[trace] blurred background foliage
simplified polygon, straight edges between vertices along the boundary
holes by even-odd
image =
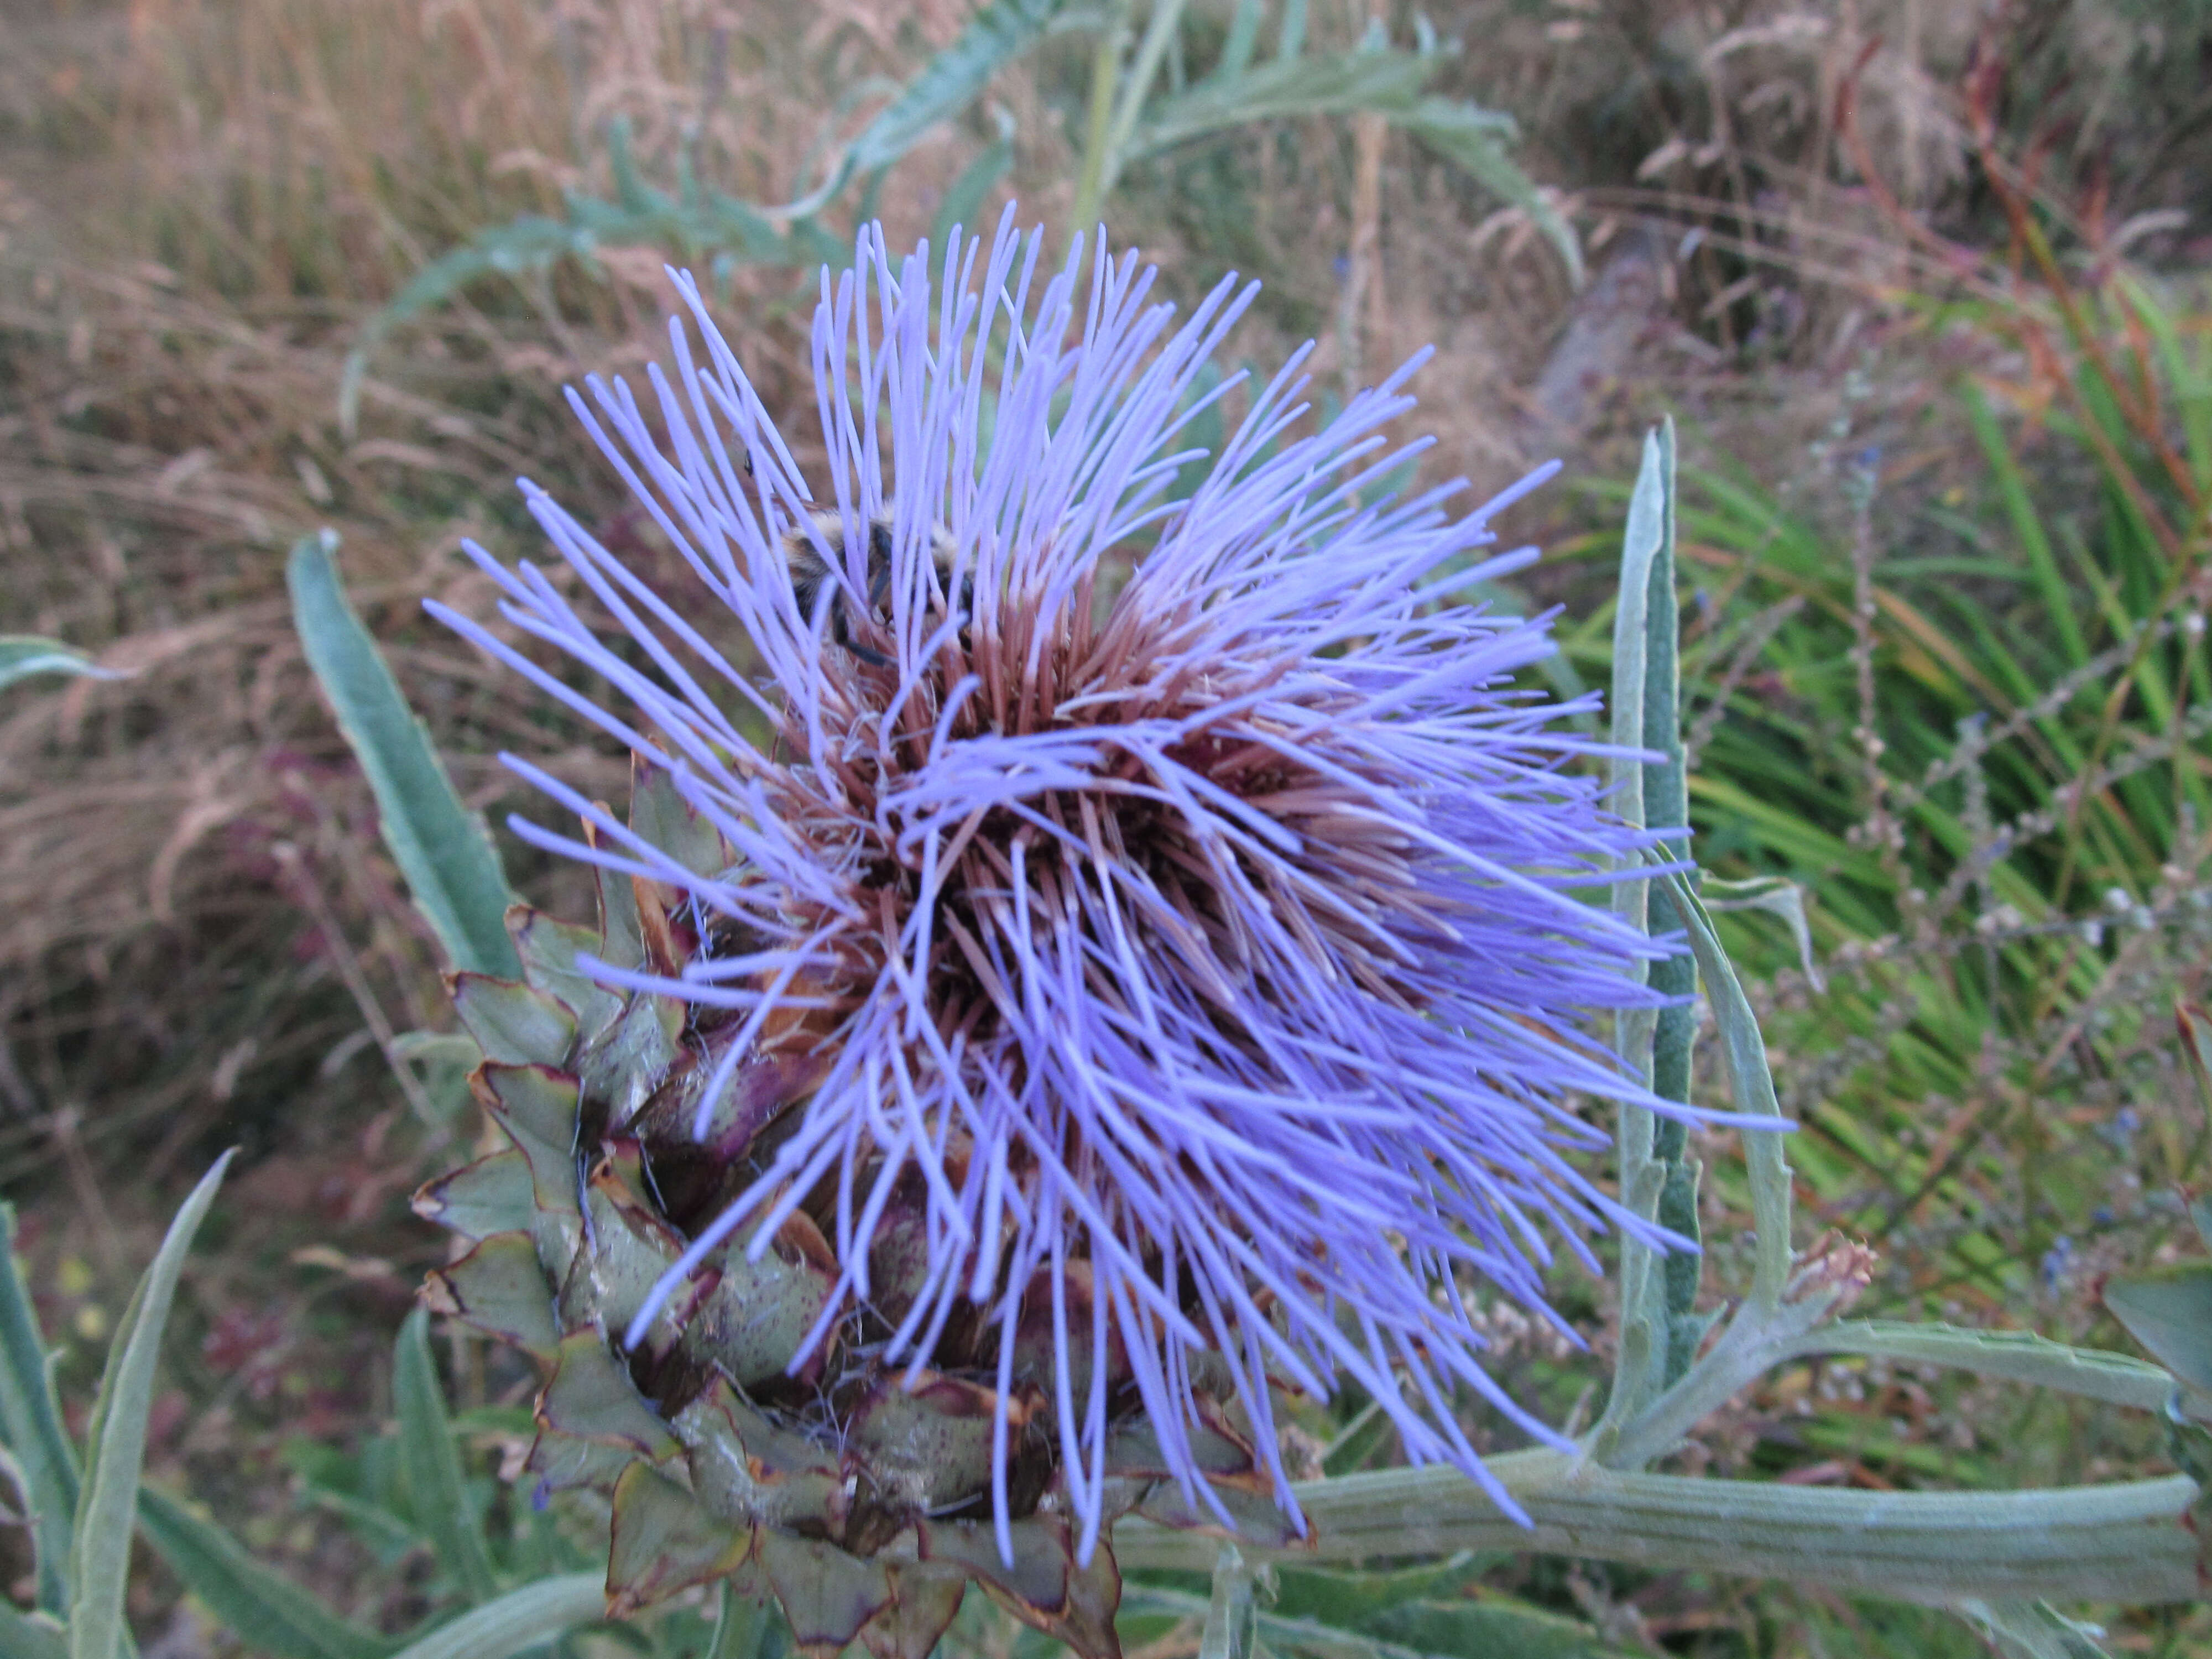
[[[2204,635],[2212,536],[2212,6],[2203,0],[1713,0],[1194,1],[1184,6],[922,0],[55,0],[9,8],[0,52],[0,631],[63,639],[128,678],[24,682],[0,690],[0,1168],[41,1320],[64,1347],[62,1397],[84,1401],[132,1280],[189,1179],[222,1145],[246,1147],[186,1274],[153,1418],[149,1468],[370,1628],[408,1625],[444,1594],[441,1565],[391,1502],[392,1333],[441,1246],[404,1200],[472,1127],[441,1054],[434,949],[374,836],[372,805],[301,659],[282,583],[284,549],[320,523],[343,532],[346,580],[469,799],[498,821],[521,799],[490,757],[513,746],[618,799],[626,764],[418,616],[425,593],[483,615],[490,595],[455,553],[463,535],[512,557],[533,542],[512,479],[526,472],[647,567],[673,570],[560,403],[564,381],[640,366],[660,344],[670,257],[711,271],[723,325],[805,459],[814,267],[877,216],[896,246],[1015,199],[1060,234],[1096,210],[1188,297],[1233,267],[1268,285],[1234,349],[1260,363],[1311,335],[1324,404],[1433,342],[1419,385],[1429,474],[1494,484],[1557,453],[1579,481],[1516,511],[1513,531],[1553,550],[1504,603],[1564,606],[1559,684],[1604,684],[1617,526],[1642,427],[1670,410],[1683,430],[1686,682],[1700,858],[1719,877],[1784,877],[1808,925],[1748,908],[1727,917],[1786,1085],[1803,1210],[1880,1253],[1864,1312],[1918,1314],[2125,1346],[2094,1293],[2107,1270],[2179,1254],[2207,1139],[2179,1039],[2212,960],[2212,671]],[[2160,1467],[2158,1437],[2099,1407],[1857,1360],[1784,1370],[1717,1419],[1684,1465],[1875,1487],[2095,1479]],[[1510,1590],[1634,1650],[1719,1655],[1972,1652],[1965,1628],[1865,1601],[1724,1581],[1524,1559],[1472,1565],[1438,1606]],[[483,1479],[514,1457],[530,1379],[513,1359],[464,1340],[449,1355],[457,1423]],[[173,1658],[235,1650],[155,1565],[133,1582],[131,1621]],[[1500,1370],[1565,1417],[1589,1361],[1499,1312]],[[588,914],[585,884],[500,833],[516,885],[555,912]],[[1723,1283],[1746,1211],[1716,1135],[1705,1228]],[[2188,1652],[2208,1626],[2171,1609],[2113,1624],[2129,1651]],[[1150,1659],[1196,1651],[1195,1626],[1161,1613],[1146,1629]],[[1606,1288],[1563,1275],[1561,1307],[1598,1331]],[[1358,1435],[1334,1440],[1340,1466],[1392,1453]]]

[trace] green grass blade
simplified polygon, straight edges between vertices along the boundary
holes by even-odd
[[[393,1659],[506,1659],[562,1635],[573,1628],[603,1620],[605,1611],[605,1573],[590,1571],[542,1580],[512,1591],[444,1625],[400,1650]]]
[[[0,1430],[22,1476],[37,1569],[37,1607],[61,1618],[69,1606],[69,1560],[80,1488],[76,1456],[63,1425],[52,1383],[52,1356],[46,1346],[13,1250],[15,1231],[14,1206],[0,1203]]]
[[[337,538],[328,531],[301,539],[293,549],[288,572],[296,626],[305,653],[376,796],[382,836],[454,967],[507,978],[520,978],[520,964],[503,923],[506,908],[514,901],[483,821],[460,803],[422,726],[410,710],[386,662],[348,601],[332,560]]]
[[[1352,1473],[1362,1468],[1393,1432],[1393,1425],[1380,1400],[1371,1400],[1355,1415],[1325,1448],[1321,1462],[1324,1474],[1334,1476]]]
[[[2051,544],[2031,496],[2025,478],[1992,412],[1978,386],[1970,380],[1961,382],[1960,397],[1980,448],[1992,471],[2002,506],[2017,538],[2033,580],[2043,597],[2043,611],[2057,631],[2064,647],[2069,668],[2085,661],[2090,653],[2078,622],[2075,598],[2067,587]]]
[[[428,1314],[419,1306],[404,1322],[395,1349],[395,1386],[403,1480],[418,1526],[433,1542],[441,1566],[457,1580],[464,1594],[474,1603],[489,1602],[497,1589],[488,1544],[467,1504],[462,1467],[428,1342]]]
[[[67,1659],[68,1647],[64,1629],[46,1617],[27,1615],[0,1598],[0,1659]]]
[[[224,1530],[159,1491],[143,1487],[138,1495],[138,1525],[143,1536],[192,1595],[252,1651],[275,1659],[386,1659],[396,1644],[342,1618],[311,1593],[261,1564]]]
[[[88,1430],[88,1458],[74,1534],[71,1571],[74,1581],[69,1620],[69,1659],[116,1659],[125,1639],[123,1610],[147,1430],[161,1341],[186,1255],[234,1153],[226,1152],[179,1210],[154,1261],[141,1279],[118,1328]]]
[[[43,674],[111,679],[125,678],[120,672],[99,666],[80,651],[60,641],[40,636],[20,635],[0,635],[0,691],[21,680]]]

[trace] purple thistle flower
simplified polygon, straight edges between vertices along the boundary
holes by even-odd
[[[1200,373],[1257,289],[1225,277],[1177,329],[1132,253],[1037,278],[1042,234],[1016,235],[1010,213],[990,244],[952,242],[934,286],[925,249],[894,265],[877,230],[861,235],[854,269],[823,283],[811,347],[829,476],[811,489],[686,276],[675,278],[705,340],[704,364],[674,321],[675,377],[647,371],[665,442],[622,381],[570,402],[714,603],[656,592],[526,480],[532,513],[625,637],[613,649],[537,569],[469,552],[504,591],[503,616],[606,678],[630,707],[599,708],[451,610],[442,619],[669,774],[742,859],[717,879],[696,876],[526,761],[507,763],[595,828],[593,847],[515,821],[532,842],[678,887],[749,945],[691,963],[678,981],[591,963],[605,982],[730,1010],[744,1024],[703,1097],[711,1102],[760,1033],[808,1019],[826,1033],[824,1074],[766,1172],[697,1237],[652,1305],[741,1227],[756,1258],[806,1194],[835,1182],[839,1293],[804,1346],[818,1344],[840,1304],[870,1297],[868,1244],[902,1173],[926,1186],[927,1280],[888,1341],[915,1376],[960,1307],[998,1330],[993,1498],[1005,1552],[1009,1385],[1024,1298],[1048,1284],[1056,1379],[1049,1415],[1087,1560],[1103,1516],[1107,1440],[1133,1389],[1188,1502],[1227,1517],[1197,1470],[1193,1367],[1226,1365],[1279,1503],[1299,1525],[1270,1409],[1270,1381],[1325,1395],[1349,1376],[1383,1405],[1411,1460],[1453,1462],[1516,1516],[1453,1417],[1463,1385],[1542,1442],[1566,1443],[1489,1378],[1463,1294],[1480,1279],[1540,1314],[1555,1238],[1596,1268],[1583,1235],[1613,1224],[1663,1245],[1575,1167],[1606,1140],[1565,1105],[1573,1094],[1654,1103],[1577,1024],[1585,1011],[1650,1004],[1634,966],[1662,953],[1590,894],[1650,842],[1607,816],[1565,719],[1595,705],[1541,702],[1514,679],[1553,648],[1545,626],[1452,601],[1534,552],[1471,562],[1492,517],[1550,470],[1453,520],[1445,485],[1395,505],[1363,495],[1423,446],[1385,440],[1418,359],[1302,437],[1303,349],[1267,386],[1187,498],[1170,491],[1198,453],[1178,442],[1201,406]],[[1070,1362],[1111,1347],[1127,1353],[1125,1398],[1109,1400],[1108,1366]],[[1114,555],[1156,538],[1117,592]]]

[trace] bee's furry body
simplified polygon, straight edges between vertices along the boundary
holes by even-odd
[[[854,612],[841,516],[833,510],[817,510],[807,521],[794,524],[784,532],[781,544],[799,617],[811,626],[821,605],[825,590],[830,593],[826,631],[829,641],[865,662],[878,667],[891,666],[891,659],[854,638]],[[881,623],[892,577],[893,524],[886,507],[885,513],[868,520],[862,614],[871,622]],[[951,593],[953,544],[949,532],[940,525],[931,531],[931,555],[940,589]]]

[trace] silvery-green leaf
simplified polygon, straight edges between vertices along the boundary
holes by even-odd
[[[1709,909],[1714,912],[1759,909],[1777,916],[1784,921],[1799,953],[1801,969],[1815,994],[1825,990],[1825,983],[1815,959],[1806,908],[1807,890],[1802,884],[1784,877],[1761,877],[1736,881],[1719,879],[1708,875],[1703,878],[1703,894]]]
[[[2107,1659],[2106,1650],[2096,1640],[2102,1632],[2066,1618],[2043,1601],[1992,1601],[1971,1599],[1960,1604],[1959,1611],[1980,1628],[2006,1659]]]
[[[2106,1283],[2101,1296],[2106,1306],[2137,1341],[2184,1382],[2198,1389],[2212,1389],[2212,1264],[2195,1262],[2147,1273],[2113,1279]]]
[[[60,641],[39,636],[0,635],[0,691],[19,681],[44,674],[114,680],[125,677],[119,671],[101,667],[83,653]]]
[[[397,1644],[342,1618],[306,1589],[264,1565],[222,1528],[159,1491],[142,1487],[138,1502],[138,1526],[149,1543],[196,1598],[252,1652],[275,1659],[385,1659]]]
[[[328,531],[301,539],[293,550],[287,570],[296,627],[304,653],[375,796],[383,839],[449,958],[459,969],[513,978],[521,971],[504,927],[503,913],[514,899],[482,819],[461,805],[422,726],[407,705],[386,662],[347,599],[332,558],[337,538]]]
[[[2027,1332],[1978,1330],[1929,1322],[1847,1321],[1821,1326],[1793,1345],[1798,1353],[1860,1354],[1955,1368],[2146,1410],[2162,1411],[2172,1395],[2173,1379],[2164,1369],[2123,1354],[2069,1346]]]
[[[117,1659],[126,1638],[123,1607],[160,1345],[191,1242],[206,1214],[234,1153],[226,1152],[179,1208],[153,1262],[139,1282],[117,1329],[87,1431],[88,1455],[73,1535],[71,1556],[72,1591],[68,1621],[70,1659]]]
[[[14,1252],[15,1227],[14,1206],[0,1203],[0,1429],[19,1470],[30,1513],[28,1531],[36,1564],[37,1607],[58,1618],[69,1607],[69,1554],[80,1488],[76,1454],[64,1427],[52,1384],[53,1358],[45,1343]]]
[[[45,1613],[24,1614],[6,1601],[0,1598],[0,1659],[67,1659],[68,1649],[65,1629],[58,1622]]]
[[[466,1496],[461,1464],[428,1342],[428,1312],[419,1306],[404,1322],[395,1347],[394,1383],[403,1484],[415,1517],[434,1543],[439,1564],[471,1601],[483,1603],[495,1592],[495,1576],[487,1541]]]
[[[550,1641],[578,1626],[603,1620],[605,1609],[603,1575],[593,1571],[546,1579],[514,1589],[447,1623],[399,1650],[392,1659],[507,1659]]]
[[[1233,1542],[1225,1541],[1219,1545],[1199,1650],[1199,1659],[1252,1659],[1255,1649],[1255,1608],[1251,1570]]]

